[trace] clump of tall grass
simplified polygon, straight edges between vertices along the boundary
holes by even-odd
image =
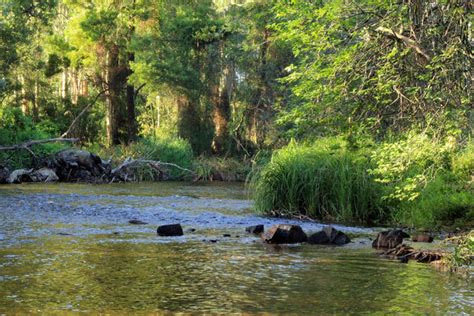
[[[339,139],[329,139],[310,145],[300,145],[293,142],[274,153],[269,163],[253,176],[250,185],[255,201],[255,207],[258,212],[269,214],[275,214],[289,216],[302,214],[317,219],[353,222],[376,222],[382,220],[385,215],[380,203],[380,185],[374,182],[371,175],[367,171],[369,161],[364,157],[355,155],[346,149],[346,145]]]

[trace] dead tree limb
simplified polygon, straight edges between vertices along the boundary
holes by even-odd
[[[47,143],[58,142],[77,142],[80,140],[77,138],[53,138],[49,139],[35,140],[24,142],[24,143],[8,146],[0,146],[0,151],[12,151],[21,149],[26,150],[31,152],[30,147],[35,145]]]
[[[61,138],[65,138],[72,130],[76,124],[80,117],[82,117],[89,109],[91,107],[96,103],[100,96],[101,96],[108,90],[104,90],[99,93],[96,96],[88,105],[83,108],[81,112],[77,115],[71,123],[69,127],[66,132],[65,132],[59,137]]]
[[[424,57],[427,61],[431,60],[430,56],[420,47],[416,41],[412,39],[394,31],[391,29],[383,27],[379,27],[374,30],[389,37],[393,37],[401,41],[409,48],[413,49],[420,55]]]
[[[126,181],[129,176],[126,172],[127,168],[136,168],[144,165],[156,170],[159,172],[162,172],[162,169],[159,167],[172,167],[188,173],[194,176],[197,174],[189,169],[185,168],[173,163],[168,163],[154,160],[134,159],[127,158],[122,164],[115,168],[111,171],[112,179],[111,183],[117,178],[121,178]]]

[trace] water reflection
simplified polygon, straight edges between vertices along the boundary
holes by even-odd
[[[344,313],[362,312],[375,313],[404,313],[425,314],[438,313],[469,314],[473,306],[473,294],[471,285],[451,276],[437,272],[428,266],[417,264],[405,265],[377,258],[371,251],[358,249],[342,249],[302,246],[274,250],[257,243],[250,245],[233,241],[210,244],[201,242],[140,244],[125,242],[98,242],[94,237],[75,239],[62,238],[58,236],[41,242],[28,244],[20,248],[0,250],[0,311],[55,310],[104,311],[128,311],[247,312]]]
[[[275,247],[259,243],[255,237],[242,236],[242,226],[257,219],[245,213],[249,202],[234,200],[235,196],[243,193],[242,187],[216,187],[217,196],[212,196],[212,186],[174,189],[198,196],[183,198],[165,194],[160,197],[122,195],[124,188],[103,187],[110,202],[97,203],[104,195],[57,192],[65,189],[53,186],[44,188],[33,187],[21,187],[22,193],[0,193],[0,313],[68,311],[126,313],[137,311],[146,312],[178,312],[336,314],[360,313],[379,314],[470,314],[474,307],[474,288],[468,280],[436,271],[431,266],[414,263],[406,264],[381,259],[369,248],[352,246],[336,248],[304,245]],[[198,231],[176,239],[156,237],[154,224],[170,216],[194,226]],[[149,225],[129,226],[126,221],[133,215],[153,222]],[[225,199],[225,191],[236,191],[233,198]],[[306,224],[305,229],[316,229],[318,224]],[[232,238],[222,238],[222,232],[231,232]],[[75,189],[85,191],[87,186],[79,186]],[[217,243],[207,242],[211,238],[219,239]],[[145,192],[160,191],[156,187]],[[147,203],[140,205],[141,197]]]

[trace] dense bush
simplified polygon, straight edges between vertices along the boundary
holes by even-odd
[[[394,223],[419,227],[431,227],[450,224],[468,225],[474,221],[474,189],[473,178],[474,152],[472,144],[461,150],[453,138],[437,140],[422,133],[418,134],[410,133],[403,138],[379,144],[371,148],[360,148],[356,150],[350,150],[344,141],[332,139],[321,139],[311,145],[304,145],[293,143],[282,149],[275,152],[270,162],[253,175],[251,185],[257,211],[265,213],[284,215],[304,215],[320,219],[333,219],[341,221],[373,222]]]

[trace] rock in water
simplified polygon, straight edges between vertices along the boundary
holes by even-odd
[[[300,226],[297,225],[281,224],[279,225],[275,225],[269,229],[266,233],[262,234],[262,238],[265,242],[273,244],[288,244],[305,242],[307,240],[307,236],[304,232]]]
[[[130,220],[129,221],[130,224],[139,225],[145,225],[149,223],[136,219],[132,219]]]
[[[403,243],[403,238],[409,238],[410,236],[406,233],[401,230],[389,230],[391,231],[386,231],[380,232],[377,236],[377,238],[373,241],[372,246],[372,247],[377,248],[394,248],[399,245]]]
[[[329,244],[330,241],[327,235],[324,231],[320,231],[320,232],[315,233],[308,237],[308,243],[313,244]]]
[[[246,228],[246,232],[254,234],[260,234],[264,232],[264,225],[257,225],[253,226],[250,226]]]
[[[421,234],[413,236],[412,241],[417,242],[425,242],[429,243],[433,242],[433,237],[429,235],[425,234]]]
[[[170,225],[165,225],[159,226],[157,230],[157,234],[160,236],[181,236],[183,235],[183,231],[181,225],[179,224],[172,224]]]
[[[327,226],[323,228],[323,230],[329,238],[329,242],[332,244],[338,245],[342,245],[346,244],[350,242],[350,240],[348,236],[342,232],[330,226]]]
[[[0,165],[0,184],[4,184],[9,182],[8,181],[10,173],[8,169],[8,168],[5,167]]]
[[[351,239],[347,235],[340,231],[330,226],[325,226],[323,230],[312,235],[308,239],[308,243],[313,244],[324,244],[343,245],[349,243]]]

